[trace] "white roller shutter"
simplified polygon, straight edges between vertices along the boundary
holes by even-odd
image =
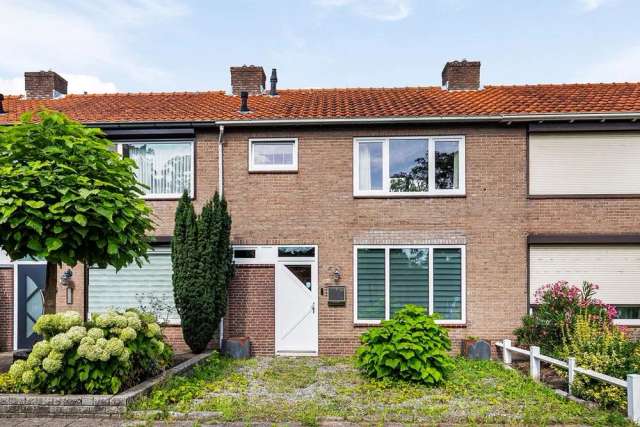
[[[535,303],[534,296],[535,291],[546,284],[564,280],[572,284],[581,285],[584,280],[597,284],[600,288],[595,296],[607,303],[624,305],[635,304],[640,304],[640,245],[531,245],[530,250],[530,264],[529,268],[530,284],[530,302]]]
[[[534,195],[581,195],[640,194],[640,132],[632,133],[612,133],[593,132],[587,133],[529,134],[529,194]]]
[[[135,264],[124,268],[117,272],[112,266],[104,269],[94,268],[89,269],[89,286],[88,309],[89,313],[99,313],[111,308],[120,310],[128,308],[138,308],[142,305],[149,305],[151,295],[158,298],[170,306],[168,318],[170,323],[179,323],[179,317],[175,309],[173,296],[171,256],[169,247],[156,247],[149,255],[149,261],[140,268]]]

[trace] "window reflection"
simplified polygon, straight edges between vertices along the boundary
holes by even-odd
[[[423,192],[428,190],[428,163],[427,140],[413,139],[394,139],[390,141],[389,152],[389,163],[390,191],[395,192]]]
[[[459,149],[457,141],[436,141],[435,146],[435,173],[436,189],[459,189]]]

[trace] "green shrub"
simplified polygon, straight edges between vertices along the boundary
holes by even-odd
[[[164,343],[160,327],[156,322],[154,316],[132,309],[124,312],[109,311],[103,314],[93,315],[90,321],[83,323],[77,313],[71,312],[41,316],[34,326],[34,331],[42,335],[44,340],[36,343],[26,361],[22,360],[14,362],[8,371],[18,390],[45,393],[81,393],[102,394],[115,393],[165,369],[171,360],[172,352],[170,346]]]
[[[8,373],[0,373],[0,393],[12,393],[16,392],[17,388],[15,381],[14,381],[12,376]]]
[[[213,337],[222,317],[226,313],[227,288],[233,274],[232,252],[230,242],[231,219],[228,213],[226,202],[215,193],[213,200],[205,204],[200,215],[196,215],[190,196],[185,191],[178,205],[175,217],[174,237],[172,241],[172,256],[173,274],[172,279],[176,308],[180,316],[184,340],[194,353],[202,353]]]
[[[553,353],[562,343],[563,331],[571,328],[577,315],[581,313],[587,313],[598,318],[603,322],[610,323],[617,315],[615,308],[606,304],[595,298],[596,285],[584,281],[582,287],[568,285],[567,281],[561,281],[546,285],[537,291],[533,302],[536,306],[533,313],[522,318],[522,326],[514,331],[520,345],[535,345],[540,347],[544,353]]]
[[[380,327],[373,328],[362,335],[361,340],[363,344],[357,351],[357,365],[365,375],[377,379],[392,378],[429,384],[436,384],[442,381],[453,366],[453,361],[448,352],[451,348],[451,343],[446,329],[437,325],[434,319],[426,313],[424,308],[411,305],[407,305],[395,314],[392,319],[382,322]]]
[[[567,329],[564,334],[563,344],[555,354],[563,359],[574,356],[579,367],[586,368],[618,378],[626,379],[626,374],[640,372],[640,344],[629,339],[618,327],[589,314],[580,314],[576,318],[572,327]],[[580,397],[597,402],[604,407],[626,410],[626,394],[624,389],[578,374],[575,379],[573,386],[573,393]],[[558,370],[562,375],[566,375],[565,370]]]

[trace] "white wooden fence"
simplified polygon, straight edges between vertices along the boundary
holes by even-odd
[[[517,353],[529,356],[530,374],[533,379],[537,381],[540,379],[540,362],[542,361],[568,370],[568,392],[571,396],[573,382],[577,373],[626,389],[628,409],[628,418],[636,423],[640,424],[640,375],[636,374],[629,374],[626,381],[621,379],[606,375],[589,369],[577,367],[575,358],[568,358],[567,362],[544,355],[540,353],[540,348],[536,346],[531,346],[529,350],[522,349],[511,345],[511,340],[505,339],[501,342],[497,342],[495,345],[503,349],[502,354],[503,362],[509,366],[512,362],[512,353]]]

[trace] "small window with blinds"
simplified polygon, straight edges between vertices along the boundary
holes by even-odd
[[[355,261],[355,287],[354,310],[356,323],[378,323],[382,320],[389,319],[398,311],[408,304],[424,307],[430,314],[438,313],[440,323],[461,324],[465,322],[465,246],[399,246],[356,246],[354,255]]]
[[[194,170],[193,140],[161,140],[159,141],[128,142],[120,144],[120,150],[123,156],[131,159],[136,163],[137,167],[135,171],[138,181],[145,186],[145,199],[168,199],[179,198],[186,189],[193,196]]]
[[[149,261],[143,263],[142,268],[134,263],[117,271],[114,267],[100,268],[90,267],[88,282],[88,313],[101,313],[110,309],[123,310],[130,308],[136,308],[154,312],[161,323],[180,324],[180,319],[174,305],[172,278],[171,252],[169,246],[158,246],[148,253]]]

